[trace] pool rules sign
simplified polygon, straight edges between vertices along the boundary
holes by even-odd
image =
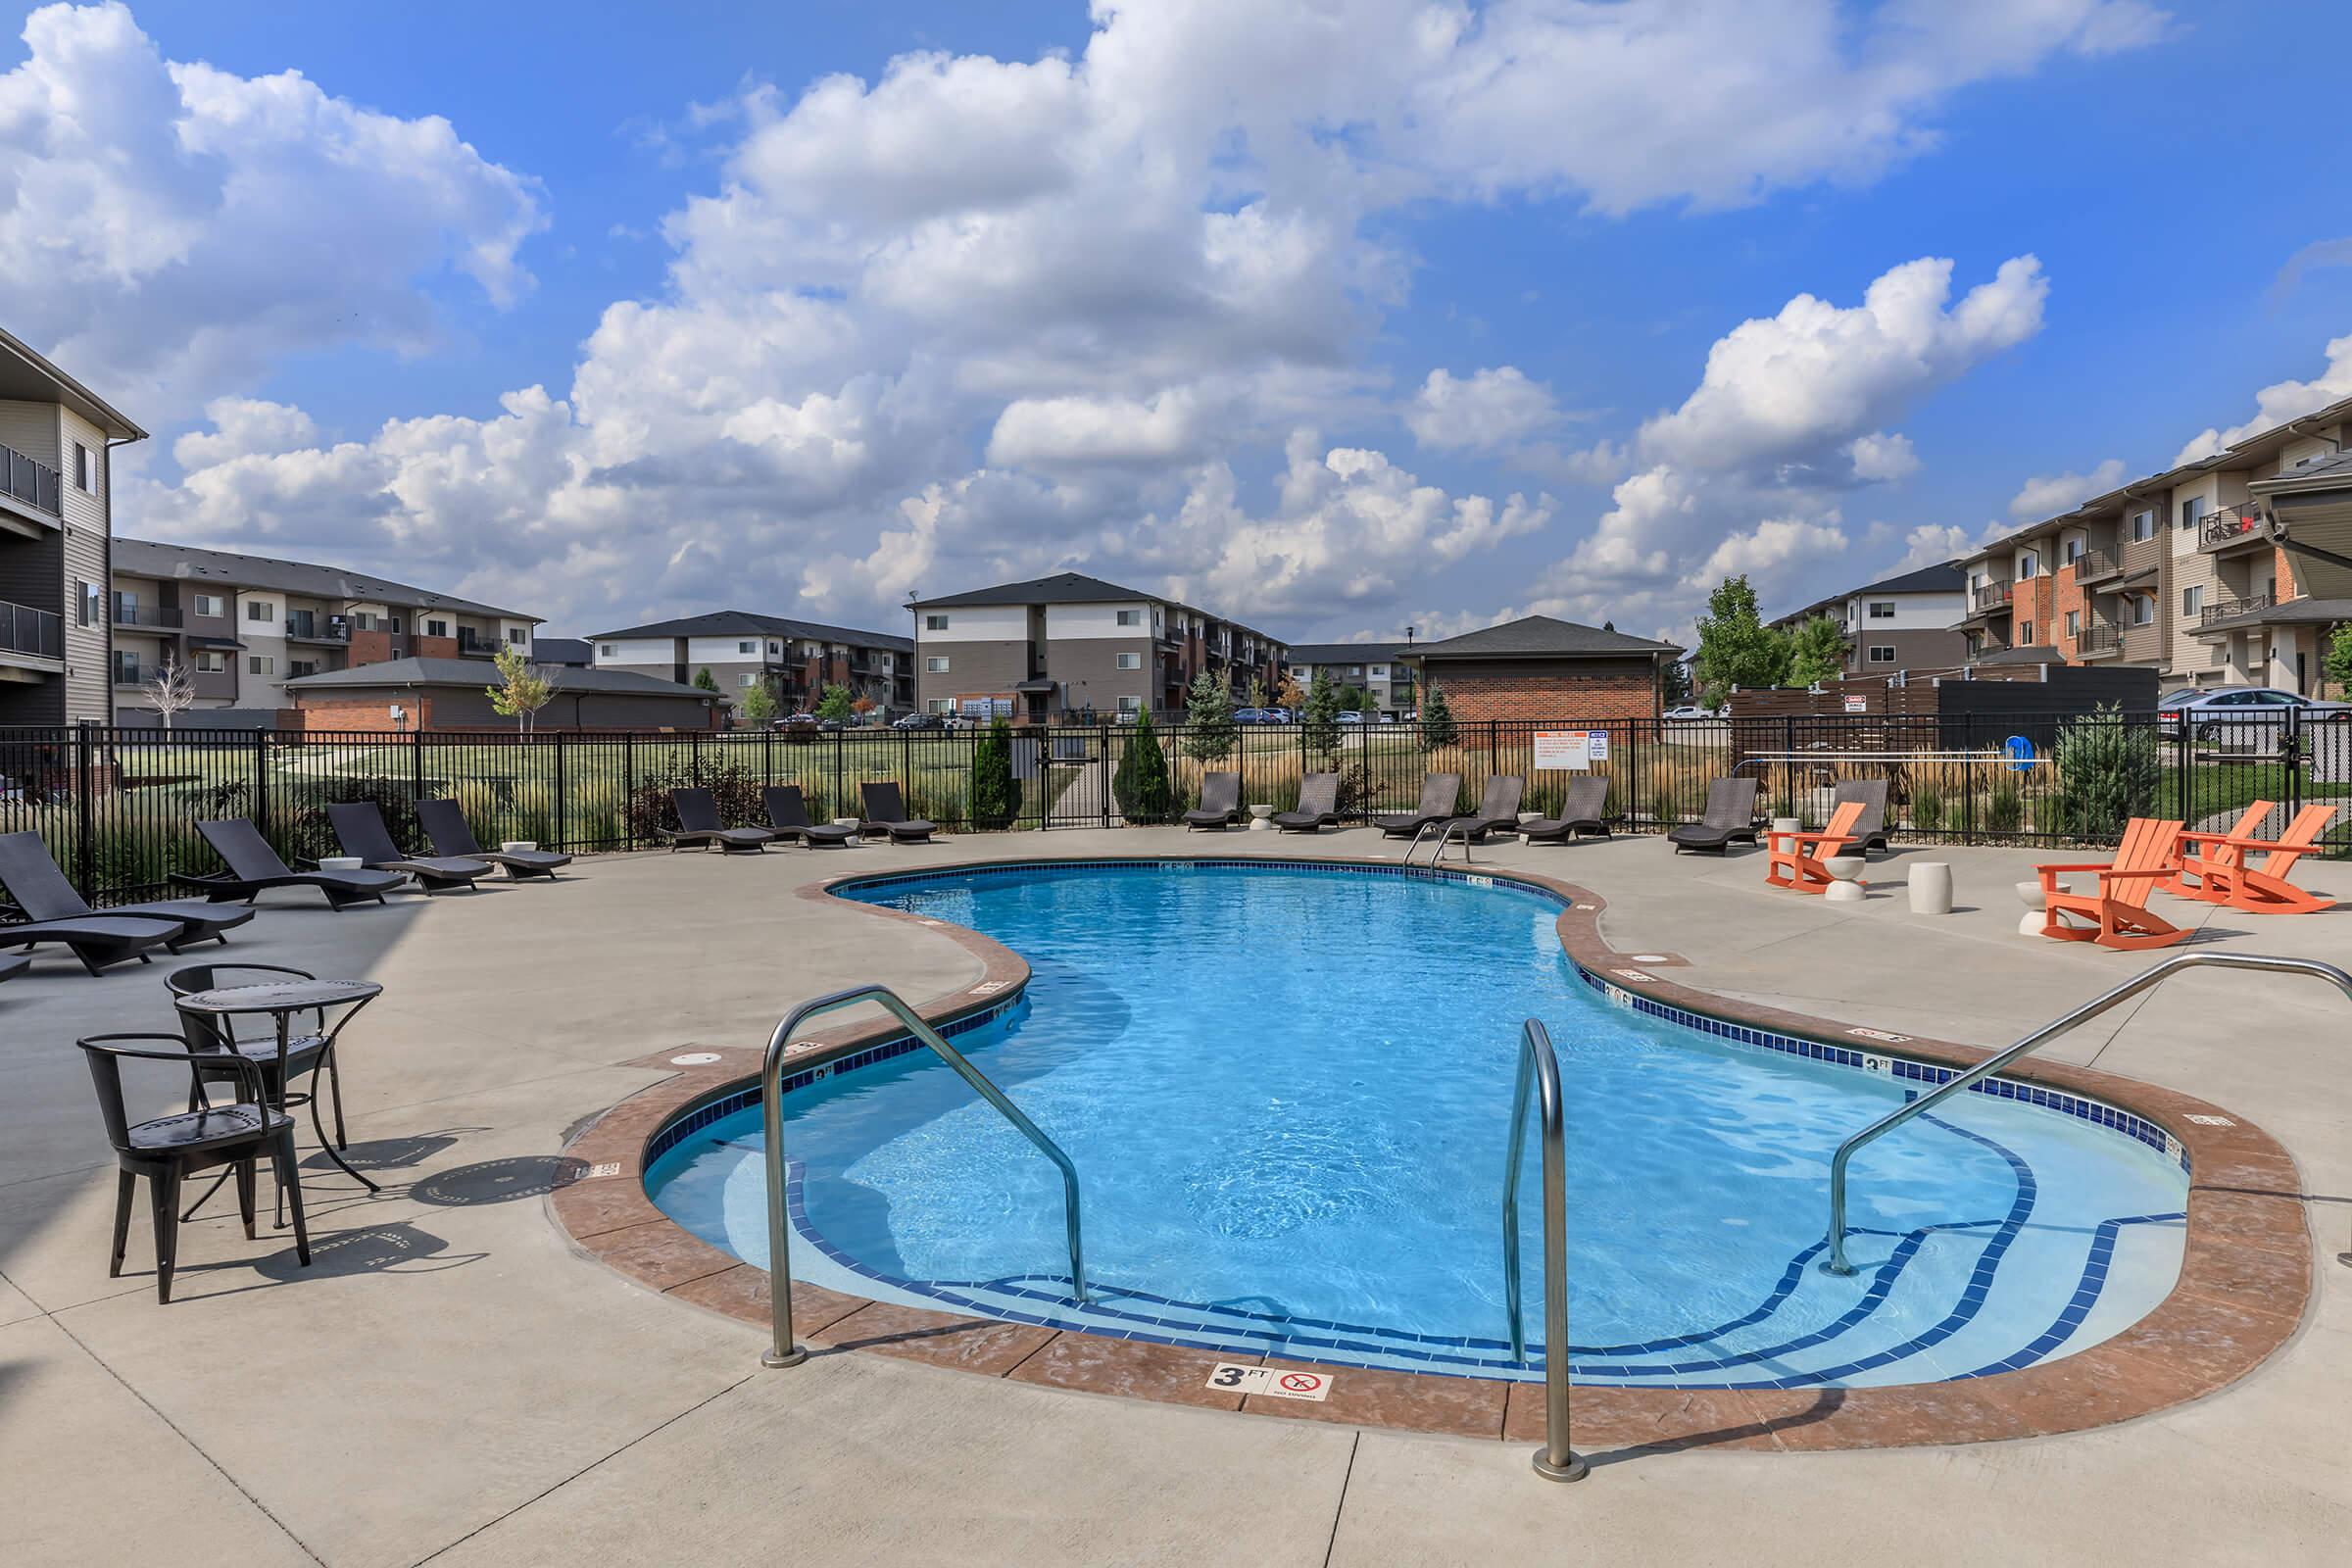
[[[1332,1380],[1328,1374],[1294,1368],[1288,1369],[1242,1363],[1217,1363],[1206,1381],[1206,1388],[1233,1394],[1322,1402],[1328,1398]]]
[[[1607,761],[1609,753],[1609,734],[1606,729],[1535,731],[1532,738],[1534,768],[1538,770],[1562,770],[1589,771],[1593,763]]]

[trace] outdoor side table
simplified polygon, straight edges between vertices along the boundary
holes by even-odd
[[[265,1016],[273,1019],[278,1056],[276,1110],[285,1111],[285,1061],[295,1013],[317,1011],[324,1044],[319,1056],[322,1070],[332,1058],[338,1034],[367,1004],[381,994],[382,986],[370,981],[319,979],[215,988],[176,999],[178,1011],[211,1017]],[[326,1157],[371,1192],[379,1191],[378,1185],[345,1161],[323,1130],[316,1093],[308,1096],[315,1129]],[[345,1008],[330,1027],[325,1020],[329,1008]],[[280,1190],[278,1224],[282,1227],[283,1194]]]

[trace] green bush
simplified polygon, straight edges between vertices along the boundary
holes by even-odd
[[[1239,740],[1230,689],[1222,677],[1204,670],[1195,677],[1187,694],[1185,755],[1202,763],[1230,757]]]
[[[1458,744],[1458,727],[1441,688],[1431,685],[1422,711],[1422,736],[1424,747],[1432,749],[1449,747]]]
[[[1933,785],[1923,785],[1914,792],[1911,803],[1911,824],[1919,831],[1933,833],[1940,830],[1944,820],[1945,803],[1941,789]]]
[[[2005,778],[1994,783],[1988,794],[1984,820],[1987,831],[2004,834],[2018,832],[2023,819],[2023,796],[2018,782]]]
[[[1668,825],[1677,824],[1681,821],[1681,812],[1675,792],[1668,786],[1661,784],[1654,791],[1651,803],[1652,819],[1655,823]]]
[[[2070,829],[2085,838],[2118,839],[2131,817],[2149,815],[2157,796],[2160,776],[2157,737],[2151,725],[2127,723],[2119,706],[2103,707],[2060,726],[2053,759],[2060,777],[2059,803]]]
[[[1006,829],[1020,813],[1021,784],[1012,774],[1011,730],[1007,718],[999,715],[975,745],[970,785],[970,816],[973,827],[991,831]]]
[[[1136,825],[1166,822],[1172,813],[1172,787],[1165,760],[1153,731],[1149,711],[1144,710],[1128,734],[1112,782],[1113,797],[1125,820]]]

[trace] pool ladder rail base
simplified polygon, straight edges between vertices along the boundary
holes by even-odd
[[[2325,980],[2352,1002],[2352,973],[2321,960],[2237,953],[2202,952],[2169,956],[2139,974],[2031,1032],[2016,1043],[1905,1104],[1842,1142],[1832,1160],[1828,1252],[1819,1265],[1824,1272],[1847,1277],[1856,1270],[1845,1254],[1848,1168],[1853,1155],[1869,1143],[1978,1083],[2000,1072],[2003,1068],[2185,968],[2210,967],[2241,971],[2302,974]]]
[[[1467,824],[1449,821],[1424,823],[1416,832],[1402,858],[1402,865],[1410,866],[1416,854],[1434,831],[1437,835],[1434,851],[1428,865],[1434,868],[1443,861],[1446,844],[1451,841],[1460,845],[1462,864],[1471,864],[1470,836]]]
[[[1541,1126],[1545,1358],[1545,1444],[1533,1454],[1536,1473],[1553,1481],[1574,1482],[1589,1475],[1588,1463],[1570,1447],[1570,1377],[1566,1269],[1564,1111],[1556,1057],[1544,1024],[1531,1017],[1523,1023],[1502,1200],[1504,1285],[1512,1358],[1525,1364],[1526,1348],[1520,1289],[1521,1267],[1517,1200],[1531,1088],[1537,1091]]]
[[[760,1357],[762,1366],[777,1370],[803,1364],[808,1351],[797,1344],[792,1326],[788,1214],[786,1208],[787,1167],[782,1134],[781,1084],[788,1047],[811,1019],[865,1004],[879,1005],[955,1071],[1057,1167],[1062,1178],[1068,1261],[1073,1300],[1082,1306],[1089,1301],[1084,1273],[1079,1184],[1074,1164],[1057,1144],[1038,1128],[1003,1092],[895,992],[881,985],[864,985],[821,996],[800,1004],[776,1025],[764,1054],[760,1077],[763,1127],[771,1305],[771,1347]]]

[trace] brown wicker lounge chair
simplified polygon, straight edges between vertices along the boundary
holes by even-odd
[[[802,785],[763,786],[762,796],[770,826],[779,840],[788,841],[798,839],[811,847],[845,847],[858,830],[852,826],[813,823],[808,815]]]
[[[1883,851],[1887,848],[1886,817],[1888,796],[1888,782],[1883,779],[1873,780],[1848,779],[1837,783],[1833,800],[1833,808],[1856,801],[1865,808],[1853,827],[1847,854],[1864,855],[1873,848]]]
[[[370,901],[382,904],[386,894],[399,888],[406,879],[402,873],[370,870],[295,870],[289,867],[249,819],[239,818],[197,821],[198,832],[228,867],[224,872],[201,874],[173,873],[173,881],[204,891],[213,902],[250,901],[261,891],[282,887],[316,888],[325,896],[330,908],[338,911],[350,905]]]
[[[1275,813],[1271,819],[1280,831],[1314,833],[1326,824],[1336,824],[1338,820],[1337,807],[1338,775],[1335,771],[1306,774],[1302,779],[1297,809]]]
[[[1538,819],[1521,825],[1519,830],[1530,843],[1565,843],[1577,836],[1609,838],[1605,815],[1608,780],[1601,776],[1572,778],[1567,784],[1561,813],[1558,817]]]
[[[748,826],[731,828],[721,825],[713,793],[707,788],[691,787],[672,790],[669,797],[680,823],[680,828],[657,830],[669,842],[672,852],[689,845],[700,848],[715,847],[727,854],[760,853],[777,835],[769,829]]]
[[[1518,813],[1524,794],[1525,782],[1522,776],[1497,774],[1487,779],[1478,809],[1473,813],[1448,819],[1446,828],[1447,837],[1469,840],[1482,840],[1492,832],[1518,829]]]
[[[1717,778],[1710,782],[1706,806],[1700,822],[1678,825],[1666,834],[1676,852],[1707,850],[1726,854],[1729,844],[1737,840],[1753,846],[1757,841],[1754,809],[1759,781],[1751,777]]]
[[[171,946],[175,953],[186,942],[210,938],[226,945],[225,930],[250,922],[256,912],[250,908],[228,907],[200,899],[172,900],[112,906],[101,916],[63,874],[36,832],[24,831],[0,836],[0,885],[28,921],[52,921],[90,918],[148,918],[178,921],[186,929]]]
[[[481,849],[459,802],[451,798],[416,802],[418,819],[438,856],[481,859],[505,868],[511,881],[539,876],[554,880],[557,869],[571,863],[571,855],[547,851],[486,851]]]
[[[1413,812],[1374,815],[1371,823],[1387,837],[1413,838],[1428,824],[1446,821],[1455,814],[1461,783],[1460,773],[1432,773],[1425,776],[1418,808]]]
[[[1185,813],[1183,819],[1188,831],[1198,828],[1225,829],[1238,823],[1242,815],[1240,801],[1241,774],[1237,771],[1211,771],[1203,775],[1200,808]]]
[[[909,817],[906,811],[900,785],[894,781],[867,781],[860,784],[860,795],[865,815],[859,830],[868,837],[886,835],[895,844],[927,842],[936,830],[935,825],[927,820]]]
[[[101,915],[65,920],[33,921],[0,925],[0,949],[28,948],[50,943],[66,946],[93,976],[107,967],[135,957],[141,964],[150,961],[149,949],[159,946],[173,950],[188,928],[178,920],[107,916]]]
[[[475,882],[494,868],[486,859],[455,857],[421,858],[404,857],[393,840],[378,806],[372,800],[330,804],[324,808],[342,851],[371,870],[406,872],[427,893],[472,888]]]

